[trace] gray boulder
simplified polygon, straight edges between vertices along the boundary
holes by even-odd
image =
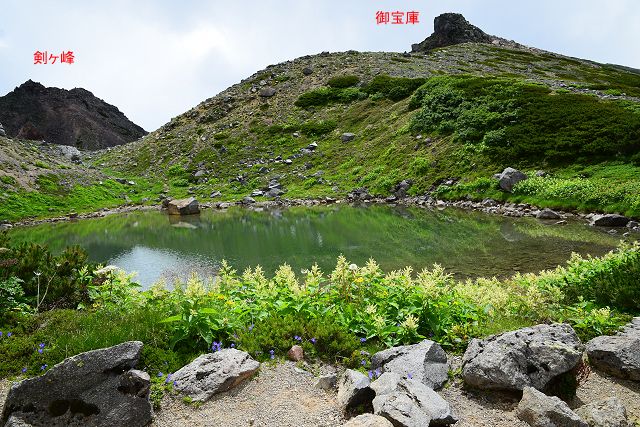
[[[313,69],[309,67],[304,67],[302,71],[303,75],[307,76],[312,74],[313,73]]]
[[[0,124],[0,137],[6,137],[6,133],[1,123]]]
[[[623,331],[613,336],[601,336],[593,339],[587,343],[586,349],[590,364],[596,368],[611,374],[620,378],[640,381],[640,317],[636,317],[625,327]]]
[[[368,404],[374,399],[374,393],[370,387],[370,382],[369,378],[360,372],[351,369],[347,369],[340,379],[338,389],[337,400],[340,406],[346,409],[350,409],[364,404]]]
[[[556,377],[573,369],[581,362],[583,347],[572,327],[566,324],[543,324],[498,335],[491,336],[483,340],[473,339],[469,345],[463,357],[463,379],[468,385],[483,389],[497,389],[517,391],[529,386],[542,390]]]
[[[519,182],[528,179],[527,175],[520,171],[510,167],[508,167],[500,174],[498,178],[500,187],[503,191],[512,192],[514,186]]]
[[[396,426],[407,426],[448,425],[457,422],[457,417],[453,415],[450,405],[437,393],[422,383],[415,380],[402,378],[399,374],[391,372],[385,372],[369,386],[376,392],[373,401],[374,413],[383,416],[391,421]]]
[[[80,152],[76,147],[65,145],[60,145],[56,147],[56,151],[61,155],[66,158],[72,161],[79,161],[81,153]]]
[[[132,370],[138,361],[143,344],[136,340],[111,347],[87,352],[71,357],[56,365],[40,377],[27,379],[13,385],[8,394],[0,424],[4,425],[12,419],[9,425],[66,426],[144,426],[150,423],[153,415],[149,397],[150,378],[146,373]]]
[[[341,141],[344,142],[348,142],[354,140],[356,136],[354,133],[343,133],[341,136]]]
[[[541,392],[531,387],[526,387],[523,392],[523,396],[517,407],[516,414],[518,418],[533,427],[588,427],[587,423],[581,420],[579,416],[570,409],[567,404],[557,397],[553,396],[548,396]]]
[[[554,220],[561,219],[561,215],[556,212],[550,209],[546,208],[542,210],[537,213],[536,218],[541,219],[550,220]]]
[[[175,200],[170,200],[167,204],[167,210],[170,215],[184,215],[199,214],[200,212],[198,201],[192,197],[191,198]]]
[[[272,97],[276,94],[277,90],[275,88],[269,87],[267,87],[260,90],[259,95],[260,97],[264,97],[267,98]]]
[[[384,417],[372,414],[367,413],[365,414],[361,414],[345,423],[342,427],[393,427],[392,423]]]
[[[603,215],[598,215],[594,216],[592,220],[591,225],[595,226],[612,227],[625,227],[630,221],[630,219],[624,216],[616,214],[607,214]]]
[[[249,196],[247,196],[242,199],[241,203],[247,205],[256,203],[255,199]]]
[[[610,398],[603,401],[590,403],[579,408],[574,412],[591,427],[631,427],[628,420],[626,408],[617,398]]]
[[[433,389],[441,388],[447,380],[449,367],[446,353],[439,344],[429,340],[425,340],[417,344],[395,347],[381,351],[373,355],[372,360],[372,369],[380,369],[384,372],[393,372],[405,377],[410,377],[420,382]]]
[[[190,363],[174,373],[175,389],[196,401],[203,402],[208,400],[214,395],[231,389],[253,375],[258,369],[261,364],[250,357],[248,353],[235,349],[228,348],[212,353],[203,354]]]

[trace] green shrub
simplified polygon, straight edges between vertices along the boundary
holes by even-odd
[[[16,184],[16,181],[14,177],[7,175],[2,175],[4,176],[0,176],[0,182],[4,183],[2,184],[12,185]]]
[[[453,135],[454,140],[463,144],[478,144],[485,154],[495,159],[509,158],[524,163],[538,163],[544,160],[552,164],[560,164],[580,162],[591,163],[614,157],[628,158],[640,149],[640,114],[619,101],[601,101],[596,97],[571,93],[554,93],[546,87],[511,79],[462,76],[432,77],[417,90],[410,103],[411,107],[420,109],[413,119],[412,130],[416,132],[435,132],[445,135]]]
[[[332,120],[325,120],[321,121],[311,121],[303,123],[300,127],[301,132],[307,136],[316,137],[322,136],[331,132],[337,128],[337,122]]]
[[[417,89],[425,83],[426,79],[422,78],[413,78],[391,77],[387,75],[380,75],[373,78],[371,82],[362,90],[371,95],[381,94],[383,96],[397,102],[410,96]]]
[[[334,77],[328,80],[327,86],[340,89],[351,87],[357,85],[360,81],[359,77],[352,75],[346,75],[344,76],[340,76]]]
[[[4,318],[9,316],[12,313],[26,313],[30,311],[29,307],[24,297],[24,292],[22,288],[22,280],[16,277],[10,277],[0,281],[0,325]]]
[[[307,108],[315,106],[324,106],[333,103],[348,103],[367,98],[367,94],[362,92],[357,88],[351,87],[338,89],[340,88],[323,87],[303,94],[296,100],[295,105],[302,108]]]
[[[170,177],[181,177],[185,175],[187,173],[185,169],[180,165],[171,165],[167,170],[167,176]]]
[[[189,185],[189,180],[186,178],[178,178],[170,181],[171,185],[175,187],[188,187]]]
[[[0,281],[15,278],[20,279],[25,298],[32,307],[41,309],[76,307],[79,303],[88,302],[87,285],[84,279],[79,273],[87,264],[87,254],[78,247],[70,247],[57,256],[52,255],[47,247],[31,243],[25,243],[11,247],[6,233],[0,236],[0,246],[9,246],[7,251],[0,253],[0,261],[3,267],[0,271]]]

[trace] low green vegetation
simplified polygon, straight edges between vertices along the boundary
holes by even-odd
[[[70,187],[60,183],[60,179],[57,175],[50,174],[39,176],[36,181],[39,191],[26,191],[22,189],[11,189],[1,196],[0,211],[0,218],[13,221],[28,218],[42,218],[68,214],[72,212],[82,213],[95,211],[107,207],[116,207],[128,202],[140,204],[156,198],[162,189],[162,183],[152,183],[148,180],[136,178],[135,185],[121,184],[113,180],[106,180],[102,182],[89,185],[74,185]]]
[[[462,352],[470,339],[542,322],[570,322],[583,340],[613,332],[640,311],[640,244],[624,245],[600,258],[584,258],[574,255],[566,266],[535,274],[519,274],[506,280],[488,279],[457,281],[438,266],[415,273],[411,268],[384,273],[373,259],[360,267],[339,256],[335,270],[326,275],[315,266],[297,275],[285,264],[271,277],[266,277],[261,268],[249,269],[240,274],[224,262],[216,281],[204,281],[196,276],[168,291],[161,282],[141,293],[132,276],[112,267],[72,264],[67,254],[55,259],[46,253],[26,263],[18,259],[28,246],[13,246],[5,239],[0,262],[9,267],[0,278],[0,297],[3,307],[0,323],[0,376],[37,375],[70,355],[135,339],[146,343],[141,364],[155,377],[172,372],[199,353],[229,347],[241,348],[263,362],[283,357],[292,344],[301,344],[309,357],[350,366],[368,369],[372,352],[394,345],[415,343],[427,337],[436,341],[452,352]],[[37,283],[52,295],[40,305],[34,287]],[[73,259],[83,260],[81,252]]]

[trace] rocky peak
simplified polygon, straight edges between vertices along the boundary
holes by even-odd
[[[412,52],[428,52],[436,48],[465,43],[486,43],[503,44],[506,40],[487,34],[479,28],[469,23],[462,14],[454,13],[444,13],[434,19],[434,32],[426,39],[420,43],[412,45]]]
[[[7,136],[21,139],[42,140],[55,144],[68,145],[86,149],[98,149],[122,144],[133,141],[146,134],[142,128],[133,123],[117,108],[94,96],[90,91],[80,88],[69,90],[45,86],[32,80],[28,80],[4,96],[0,96],[0,120],[4,125],[4,132]]]

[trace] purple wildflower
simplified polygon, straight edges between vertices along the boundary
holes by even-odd
[[[295,335],[294,338],[294,340],[298,341],[302,341],[302,338],[299,336]]]
[[[251,331],[254,329],[254,325],[253,323],[249,326],[248,330]]]
[[[12,335],[12,332],[8,332],[6,336],[9,337],[13,336]]]
[[[362,337],[361,339],[360,337],[360,342],[363,343],[364,343],[368,340],[364,337]]]
[[[41,366],[41,370],[44,371],[48,366],[49,365],[45,364]]]
[[[0,337],[4,336],[3,335],[3,333],[1,330],[0,332]]]
[[[315,337],[313,338],[311,338],[310,341],[312,344],[316,344],[317,340]]]
[[[177,381],[173,381],[173,386],[176,387],[177,385]]]
[[[220,342],[214,341],[211,348],[212,352],[216,352],[222,349],[222,343]]]
[[[165,381],[165,384],[168,384],[169,383],[172,376],[172,374],[168,374]]]
[[[23,374],[27,372],[27,368],[25,366],[22,370],[22,372]]]
[[[231,343],[230,346],[230,348],[235,348],[235,343]]]
[[[367,362],[365,361],[367,360],[362,359],[361,361],[361,365],[364,366],[365,366]]]
[[[275,358],[274,354],[275,352],[272,348],[269,352],[270,356],[270,359],[274,359]]]
[[[38,351],[38,353],[42,354],[43,353],[43,349],[41,348],[40,348],[36,351]]]
[[[412,379],[413,377],[413,375],[410,371],[407,375],[408,379]]]
[[[44,343],[40,343],[39,346],[39,348],[44,348],[45,346],[45,344]]]
[[[164,376],[162,372],[158,372],[157,377],[159,377],[159,378]]]
[[[378,369],[375,369],[374,373],[376,378],[380,377],[381,376],[381,372],[380,368],[376,368]]]
[[[373,371],[369,370],[368,373],[368,377],[370,380],[373,379],[374,373],[373,375]]]

